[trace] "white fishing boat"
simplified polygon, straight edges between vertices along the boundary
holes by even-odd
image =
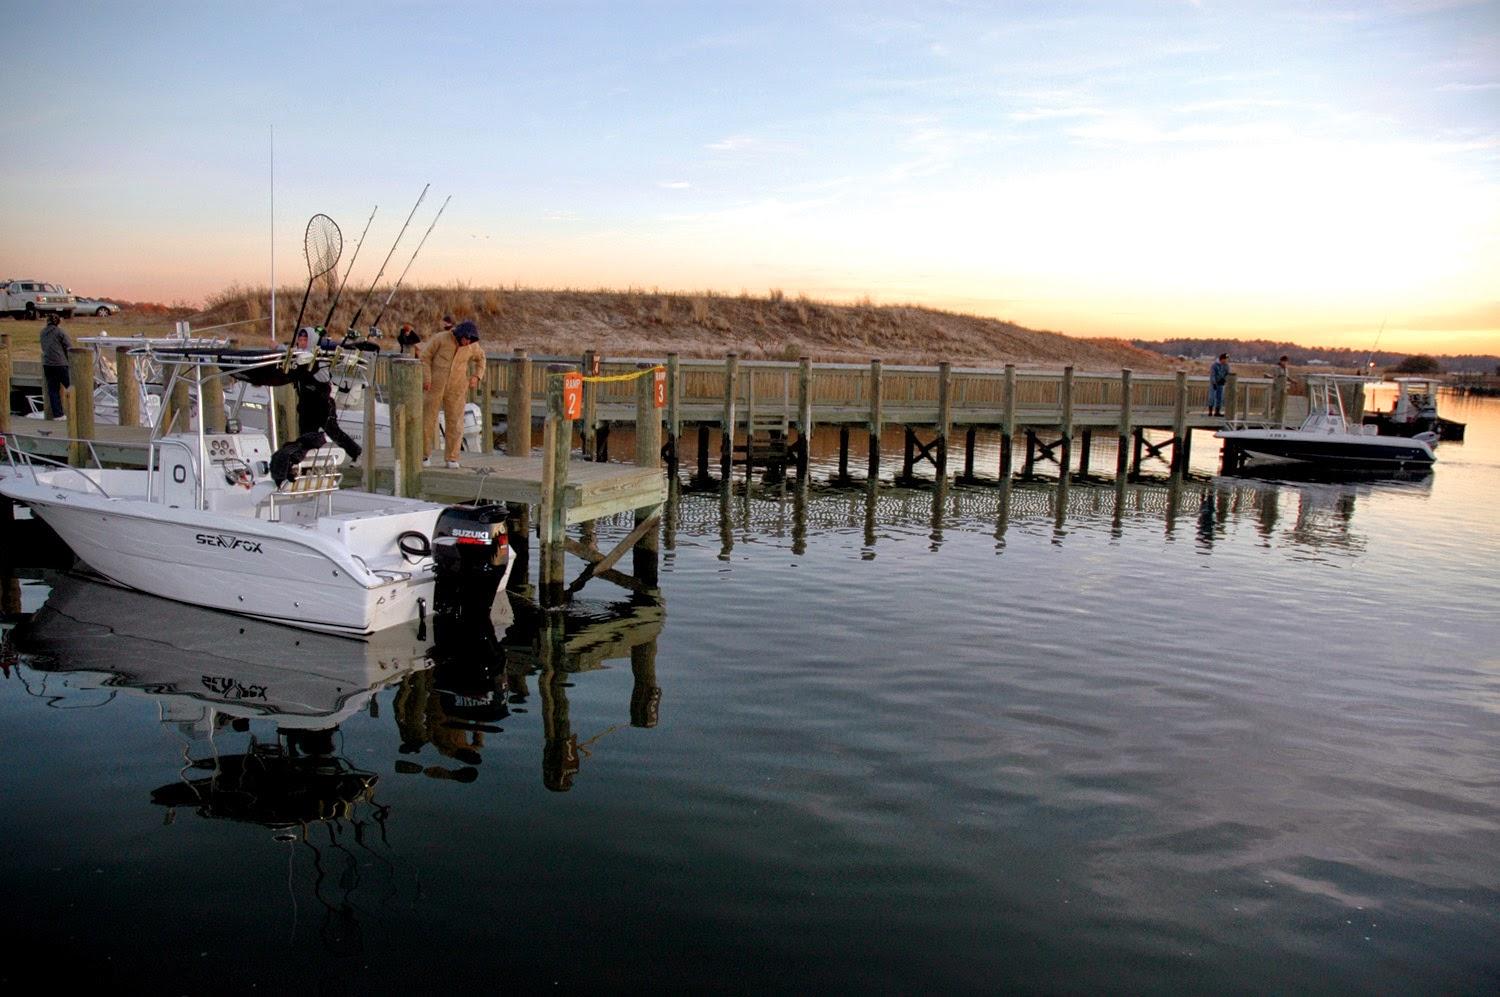
[[[1432,447],[1437,435],[1429,433],[1406,437],[1380,435],[1376,426],[1365,426],[1348,420],[1339,385],[1361,385],[1365,379],[1355,376],[1321,375],[1308,377],[1309,415],[1296,429],[1233,421],[1214,434],[1224,442],[1224,467],[1228,472],[1241,468],[1248,459],[1302,463],[1329,470],[1411,470],[1429,468],[1436,459]]]
[[[1466,424],[1442,417],[1438,412],[1438,392],[1443,383],[1435,378],[1411,376],[1396,376],[1387,381],[1376,382],[1366,387],[1374,408],[1364,414],[1363,421],[1366,425],[1374,425],[1381,434],[1410,437],[1423,433],[1435,433],[1441,440],[1460,441],[1464,439]]]
[[[345,455],[318,431],[272,452],[276,414],[269,408],[270,435],[254,430],[207,433],[199,401],[190,430],[156,434],[145,446],[144,469],[63,466],[36,455],[14,433],[4,441],[11,472],[0,479],[0,494],[24,504],[56,531],[86,566],[116,584],[188,604],[232,612],[312,630],[364,636],[423,618],[432,610],[440,570],[478,572],[491,597],[508,576],[513,557],[506,538],[503,506],[456,506],[339,488]],[[191,378],[198,400],[209,377],[231,377],[254,384],[307,373],[308,357],[283,351],[185,350],[157,352],[178,377]]]

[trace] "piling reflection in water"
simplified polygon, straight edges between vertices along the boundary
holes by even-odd
[[[818,534],[857,531],[862,539],[860,558],[874,560],[881,544],[908,533],[923,532],[933,553],[941,550],[947,529],[991,529],[997,555],[1005,551],[1009,531],[1044,525],[1049,543],[1065,544],[1071,531],[1103,529],[1117,541],[1130,529],[1154,528],[1172,542],[1190,516],[1192,541],[1209,553],[1231,523],[1243,519],[1253,523],[1263,539],[1316,548],[1359,552],[1364,542],[1351,527],[1358,499],[1390,489],[1424,493],[1431,489],[1431,475],[1412,479],[1326,481],[1217,477],[1212,479],[1173,477],[1140,481],[1117,479],[1099,482],[1003,480],[998,486],[975,487],[936,481],[925,487],[900,487],[862,480],[846,488],[788,481],[772,486],[719,483],[712,491],[672,490],[666,517],[672,523],[671,544],[712,531],[717,534],[720,560],[729,562],[738,544],[774,545],[780,538],[788,541],[791,554],[804,555],[810,538]]]

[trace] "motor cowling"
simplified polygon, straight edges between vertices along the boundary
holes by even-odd
[[[502,503],[484,503],[473,505],[456,505],[446,508],[439,515],[431,541],[436,575],[435,612],[442,614],[483,612],[487,617],[510,558],[506,527],[507,509]]]

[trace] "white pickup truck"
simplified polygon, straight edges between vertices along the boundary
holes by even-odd
[[[59,313],[62,317],[69,318],[73,316],[76,305],[75,297],[60,285],[28,279],[0,280],[0,313],[18,319],[34,320],[49,312]]]

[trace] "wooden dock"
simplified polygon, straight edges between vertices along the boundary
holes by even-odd
[[[432,501],[451,502],[497,501],[540,508],[544,497],[545,473],[543,456],[514,457],[496,452],[481,454],[464,454],[461,468],[430,467],[421,469],[419,495]],[[562,492],[566,525],[574,525],[635,508],[661,504],[667,497],[666,479],[659,468],[643,468],[617,463],[597,463],[571,458]],[[394,450],[380,447],[376,456],[375,491],[391,492],[394,479]],[[358,473],[357,468],[345,473],[348,481]]]
[[[606,360],[593,351],[581,358],[533,358],[520,351],[488,357],[485,376],[471,398],[481,407],[483,452],[465,455],[462,469],[423,468],[421,364],[411,358],[380,354],[371,379],[391,404],[392,447],[367,451],[360,467],[346,470],[346,483],[444,501],[498,500],[512,505],[518,536],[526,537],[534,524],[542,547],[540,586],[544,603],[566,599],[562,570],[565,551],[589,561],[585,576],[619,577],[613,568],[628,546],[637,553],[635,586],[654,587],[659,524],[668,482],[678,480],[680,466],[697,464],[689,483],[702,487],[763,470],[772,481],[794,470],[800,483],[809,480],[812,433],[821,425],[838,431],[837,484],[881,481],[885,429],[901,426],[905,442],[897,484],[925,480],[921,464],[939,481],[1004,482],[1013,478],[1012,453],[1022,447],[1021,479],[1050,464],[1060,478],[1089,477],[1096,433],[1114,439],[1115,478],[1139,477],[1144,464],[1159,459],[1171,475],[1186,475],[1194,429],[1216,429],[1228,418],[1282,425],[1294,414],[1283,377],[1230,376],[1221,417],[1206,416],[1209,385],[1206,376],[1062,369],[887,365],[876,359],[866,365],[716,359]],[[0,413],[0,430],[26,434],[37,452],[59,460],[143,465],[148,432],[131,427],[94,425],[91,395],[77,392],[67,419],[35,422]],[[607,554],[565,536],[566,529],[621,512],[634,512],[637,530]],[[8,334],[0,332],[0,392],[42,388],[40,364],[11,358]],[[631,465],[609,460],[609,435],[613,426],[629,426],[635,438]],[[998,464],[991,475],[975,466],[979,433],[999,433]],[[77,347],[71,357],[74,383],[93,383],[93,353]],[[364,421],[367,439],[374,439],[372,391],[363,411],[343,418]],[[277,401],[284,432],[295,422],[295,408],[283,394]],[[115,360],[123,378],[133,369],[122,343]],[[855,449],[863,450],[864,477],[849,473]],[[541,447],[533,447],[533,427],[541,419]]]

